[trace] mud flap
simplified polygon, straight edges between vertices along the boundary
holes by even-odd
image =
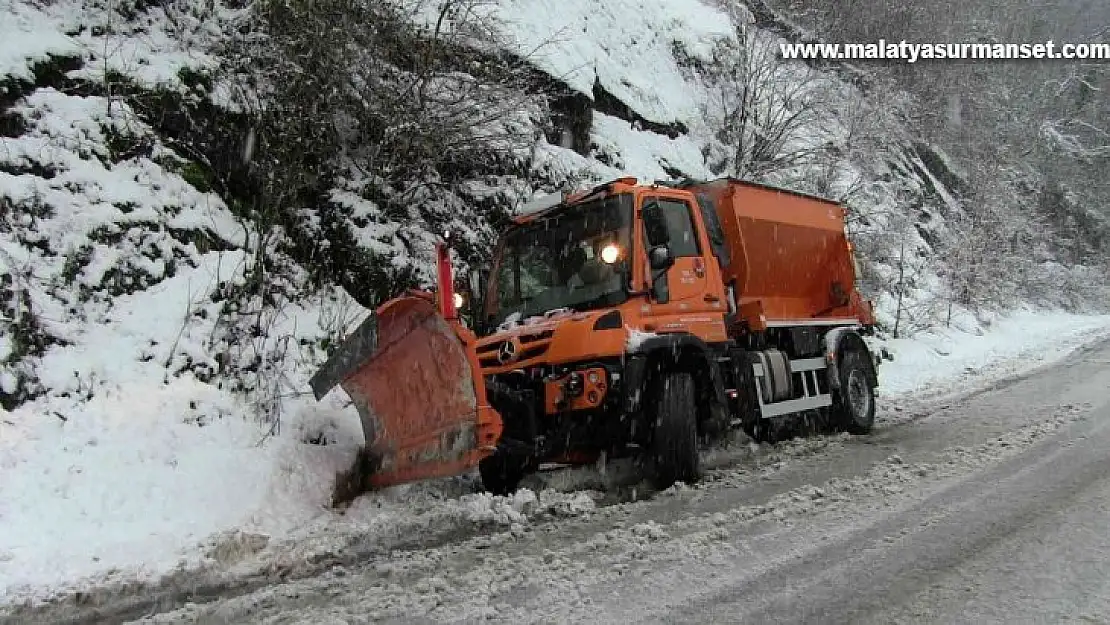
[[[309,381],[317,401],[338,385],[348,394],[359,413],[373,470],[369,478],[370,486],[379,487],[464,473],[493,451],[500,437],[502,426],[500,415],[489,405],[473,345],[464,329],[456,327],[439,314],[431,301],[418,296],[406,296],[386,302],[349,337]]]

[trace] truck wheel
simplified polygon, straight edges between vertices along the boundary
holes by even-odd
[[[837,426],[853,434],[867,434],[872,430],[875,416],[875,393],[866,368],[865,355],[854,349],[844,352],[839,364],[840,389],[834,396],[833,415]]]
[[[530,471],[532,463],[529,458],[503,453],[495,453],[480,461],[478,466],[483,486],[490,494],[503,496],[509,495],[516,491],[521,481]]]
[[[679,481],[690,483],[696,482],[700,476],[700,466],[697,441],[696,398],[693,378],[690,373],[677,372],[663,375],[654,408],[651,453],[653,477],[656,487],[664,490]]]

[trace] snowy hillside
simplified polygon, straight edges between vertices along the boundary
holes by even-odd
[[[362,437],[355,413],[336,395],[317,406],[305,383],[332,343],[362,319],[367,307],[398,288],[428,282],[433,231],[445,226],[465,232],[466,262],[478,260],[500,217],[537,193],[631,174],[646,180],[717,177],[714,162],[726,149],[711,121],[719,85],[708,67],[740,44],[736,25],[753,19],[741,6],[720,10],[698,0],[546,1],[502,0],[480,15],[499,34],[498,45],[547,80],[526,107],[496,120],[523,143],[493,154],[470,152],[441,163],[409,186],[360,170],[353,150],[317,180],[268,178],[258,171],[300,171],[315,177],[317,163],[265,170],[301,148],[265,132],[215,70],[230,65],[228,41],[251,12],[235,4],[6,0],[0,39],[0,601],[42,594],[91,577],[115,579],[164,575],[179,567],[235,563],[228,550],[258,551],[291,536],[308,542],[340,527],[348,537],[443,521],[518,522],[531,493],[507,500],[465,493],[467,479],[436,487],[401,489],[359,500],[348,517],[330,507],[337,474],[350,466]],[[906,127],[881,138],[852,139],[852,126],[872,110],[856,88],[839,83],[838,95],[862,108],[861,117],[829,118],[794,141],[836,143],[843,160],[823,176],[825,191],[852,194],[868,295],[877,300],[885,325],[931,329],[931,335],[890,342],[893,358],[880,372],[900,394],[953,380],[968,369],[1055,357],[1110,326],[1108,318],[1029,313],[999,320],[992,329],[944,297],[943,266],[915,266],[913,287],[905,283],[906,259],[930,256],[963,206],[941,151],[915,145]],[[573,116],[588,121],[585,142],[561,141]],[[1087,275],[1046,258],[1037,266],[1070,281]],[[541,492],[544,506],[580,505],[580,496]],[[264,201],[299,185],[281,211]],[[782,175],[809,180],[819,173],[799,166]],[[921,311],[947,306],[950,314],[930,317]],[[587,109],[560,110],[585,98]],[[919,374],[924,362],[937,376]]]

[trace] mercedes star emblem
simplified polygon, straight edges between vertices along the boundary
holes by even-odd
[[[516,347],[513,341],[509,340],[502,343],[499,348],[498,353],[498,359],[501,364],[507,364],[516,358]]]

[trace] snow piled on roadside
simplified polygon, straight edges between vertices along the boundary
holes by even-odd
[[[286,432],[268,438],[248,416],[249,408],[235,401],[226,392],[185,375],[163,383],[161,379],[144,379],[141,373],[125,384],[98,387],[89,401],[53,397],[0,416],[0,602],[90,577],[153,579],[179,566],[194,566],[204,559],[198,548],[212,535],[233,528],[277,537],[310,523],[328,510],[335,474],[350,467],[362,438],[358,423],[335,398],[307,413],[289,415]],[[304,444],[308,439],[327,439],[328,446]]]
[[[1104,338],[1110,338],[1110,315],[1080,315],[1064,312],[1047,312],[1025,308],[1002,315],[992,315],[983,325],[971,319],[960,319],[950,328],[938,328],[916,334],[912,337],[871,342],[876,351],[886,348],[894,359],[882,362],[878,369],[881,398],[913,395],[917,398],[964,391],[1062,360],[1076,349]]]
[[[286,403],[285,429],[268,438],[252,417],[259,412],[207,378],[218,369],[213,347],[222,291],[242,282],[248,256],[247,233],[218,196],[198,189],[187,177],[188,163],[124,102],[36,82],[37,64],[63,54],[80,68],[67,73],[67,80],[100,80],[106,67],[143,83],[174,86],[179,69],[209,63],[201,44],[220,34],[219,24],[196,6],[155,7],[128,20],[93,0],[65,0],[53,3],[7,2],[12,19],[0,20],[0,111],[19,133],[0,138],[0,389],[19,406],[0,410],[0,602],[90,576],[129,579],[156,576],[200,560],[198,545],[215,533],[235,527],[279,535],[314,520],[329,503],[335,472],[349,467],[362,436],[357,421],[338,399],[301,411],[305,398],[293,397]],[[331,309],[325,297],[288,306],[275,320],[274,333],[296,339],[290,353],[309,362]],[[303,371],[290,372],[294,387],[304,389]]]

